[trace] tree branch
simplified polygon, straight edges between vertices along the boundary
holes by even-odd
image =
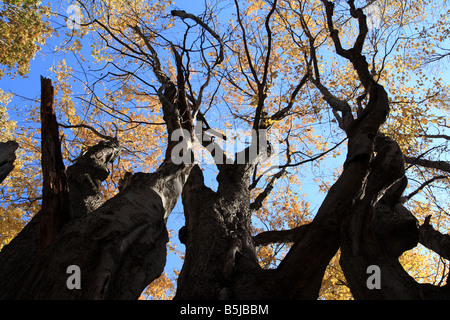
[[[255,111],[255,118],[253,126],[253,129],[257,130],[261,128],[263,130],[262,124],[264,108],[265,100],[267,96],[267,82],[269,70],[270,59],[272,48],[272,33],[269,22],[271,17],[275,11],[277,3],[277,1],[275,0],[272,5],[271,9],[266,17],[265,22],[265,27],[267,35],[267,53],[265,59],[263,71],[262,79],[261,83],[258,83],[258,102],[257,107]]]
[[[234,0],[236,7],[237,20],[242,32],[243,38],[244,49],[246,57],[247,58],[249,67],[252,74],[255,82],[257,83],[257,87],[260,88],[261,84],[258,78],[257,73],[253,65],[248,46],[247,42],[247,38],[245,28],[242,22],[241,18],[239,5],[237,0]]]
[[[367,90],[375,82],[369,70],[367,61],[362,54],[362,50],[368,30],[367,26],[366,17],[362,9],[356,9],[353,0],[348,0],[350,7],[350,13],[352,17],[358,19],[359,29],[359,33],[352,48],[348,49],[343,49],[339,36],[338,31],[334,26],[333,20],[334,8],[334,3],[327,0],[322,0],[325,6],[328,29],[331,37],[335,46],[336,52],[341,56],[349,60],[353,65],[363,86]]]
[[[164,73],[161,67],[161,63],[158,56],[156,51],[151,44],[149,40],[143,33],[139,26],[138,27],[137,25],[132,27],[132,28],[144,42],[148,49],[150,50],[152,59],[152,63],[153,71],[155,75],[161,84],[164,85],[171,81],[169,77]]]
[[[450,260],[450,236],[442,234],[438,231],[434,229],[430,223],[431,215],[430,215],[425,218],[424,224],[420,226],[419,231],[419,242],[428,248],[432,250],[438,254],[445,259]]]
[[[270,119],[274,121],[278,121],[282,119],[287,116],[289,112],[292,108],[296,98],[298,94],[301,89],[307,82],[309,78],[309,72],[307,72],[302,78],[299,83],[294,90],[291,95],[290,100],[287,106],[273,114],[270,118]]]
[[[405,156],[405,162],[412,165],[417,165],[428,168],[433,169],[435,169],[443,171],[450,173],[450,163],[445,161],[436,161],[424,159],[422,159],[418,157],[413,157]]]
[[[309,29],[302,13],[298,13],[302,27],[309,41],[311,61],[314,69],[314,76],[310,77],[311,81],[321,93],[324,99],[331,107],[334,115],[338,123],[340,128],[346,132],[349,129],[350,125],[353,121],[353,116],[351,112],[351,107],[347,102],[340,99],[335,96],[321,83],[315,45],[315,39],[311,33]],[[341,112],[342,116],[337,113]],[[337,39],[340,38],[336,35]]]
[[[100,189],[101,183],[106,180],[110,172],[107,166],[117,158],[120,152],[120,143],[116,140],[101,141],[97,144],[88,148],[81,156],[76,159],[75,163],[67,168],[67,174],[70,191],[70,200],[72,211],[72,219],[93,211],[102,205],[104,201]]]
[[[250,210],[255,211],[259,210],[262,206],[263,202],[267,197],[273,189],[277,181],[281,178],[286,174],[286,167],[284,167],[278,172],[272,176],[269,182],[265,188],[255,199],[250,205]]]
[[[89,125],[83,124],[70,125],[61,123],[58,125],[64,128],[84,128],[89,130],[99,137],[100,138],[109,141],[117,141],[116,138],[105,135],[96,130],[95,128]]]
[[[264,246],[273,243],[290,243],[294,242],[299,238],[307,226],[303,225],[292,229],[276,231],[277,230],[263,232],[253,237],[253,239],[255,246]]]
[[[416,195],[427,186],[438,180],[447,179],[448,179],[448,176],[442,175],[438,176],[436,176],[428,180],[423,183],[414,191],[408,195],[404,197],[402,197],[401,202],[404,203],[406,202]]]
[[[203,27],[206,30],[219,42],[220,46],[219,54],[214,64],[214,66],[220,64],[224,59],[224,43],[222,39],[218,34],[199,18],[193,14],[187,13],[184,11],[175,10],[171,11],[172,16],[177,16],[183,19],[188,18],[193,20]]]
[[[423,137],[430,138],[439,138],[447,140],[450,140],[450,136],[441,134],[434,135],[430,135],[426,134],[427,135],[423,135]]]

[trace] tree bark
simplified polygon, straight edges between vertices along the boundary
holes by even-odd
[[[424,159],[416,157],[405,157],[405,161],[410,164],[415,165],[419,165],[423,167],[434,169],[437,169],[445,172],[450,173],[450,163],[445,161],[436,161]]]
[[[108,165],[117,158],[120,148],[119,142],[112,138],[91,147],[66,170],[63,163],[57,123],[53,108],[53,90],[50,80],[42,78],[41,114],[42,130],[43,201],[41,210],[0,254],[0,298],[17,299],[136,299],[148,284],[160,276],[165,266],[167,237],[166,220],[181,195],[187,224],[179,232],[180,241],[186,245],[186,255],[179,279],[175,299],[317,299],[325,271],[332,257],[341,249],[341,265],[354,299],[413,299],[450,298],[449,286],[440,287],[418,284],[402,267],[398,260],[400,255],[420,242],[448,259],[449,255],[449,239],[432,228],[428,220],[418,229],[416,220],[402,204],[401,197],[407,183],[404,166],[404,158],[397,144],[378,132],[389,114],[389,101],[387,93],[376,81],[362,52],[368,31],[365,14],[349,0],[350,14],[358,22],[359,32],[351,49],[344,49],[333,21],[335,3],[323,0],[329,34],[338,55],[348,60],[356,72],[364,92],[357,100],[356,120],[350,103],[335,96],[321,83],[314,39],[303,18],[302,27],[310,42],[309,70],[295,90],[289,107],[282,110],[289,110],[299,89],[310,79],[322,94],[348,138],[348,150],[342,173],[330,189],[312,222],[291,230],[267,232],[254,237],[251,233],[252,211],[258,210],[278,179],[285,173],[281,169],[254,202],[250,203],[250,177],[256,166],[248,149],[241,152],[246,163],[218,164],[218,188],[216,192],[206,186],[201,169],[191,164],[175,164],[172,160],[175,147],[179,146],[173,134],[181,132],[188,148],[181,151],[185,157],[193,140],[193,115],[199,114],[202,91],[208,83],[212,69],[223,60],[223,43],[218,35],[198,18],[182,11],[172,11],[172,15],[194,20],[219,41],[221,48],[213,67],[208,68],[207,79],[196,100],[189,82],[189,68],[183,65],[183,55],[170,43],[175,62],[176,80],[165,74],[152,43],[139,26],[131,27],[149,50],[146,56],[161,87],[156,91],[161,103],[168,139],[165,160],[154,173],[138,173],[128,177],[116,196],[104,202],[99,187],[109,174]],[[256,247],[273,242],[293,242],[292,248],[275,270],[263,270],[257,261]],[[269,127],[262,121],[270,56],[268,52],[262,83],[252,68],[258,87],[258,101],[253,128],[259,130]],[[447,171],[449,163],[407,158],[408,162]],[[81,288],[74,288],[68,285],[70,270],[74,265],[80,269]],[[380,270],[380,289],[368,285],[368,270],[374,266]],[[10,151],[5,161],[0,161],[0,179],[9,174],[13,160]],[[276,1],[266,19],[266,31],[271,34],[269,20],[276,7]],[[280,111],[270,118],[278,117]]]
[[[71,202],[72,212],[76,212],[81,209],[84,213],[89,213],[95,209],[94,203],[98,206],[104,202],[99,190],[95,186],[105,180],[107,176],[106,166],[107,162],[111,160],[109,156],[103,157],[99,155],[116,155],[120,152],[117,144],[112,150],[110,142],[101,142],[94,146],[90,147],[82,157],[78,158],[77,162],[68,168],[68,182],[71,193]],[[0,254],[0,293],[0,299],[12,299],[16,298],[18,293],[35,263],[38,255],[38,242],[41,214],[40,210],[12,241],[8,245],[4,246]],[[86,169],[85,174],[76,175],[74,174],[82,168]],[[72,196],[73,191],[76,190],[75,196]],[[103,175],[97,173],[99,169]],[[96,199],[95,203],[90,199]]]
[[[341,226],[341,254],[340,263],[354,299],[431,299],[448,297],[445,289],[429,285],[422,285],[416,282],[403,268],[397,258],[404,252],[416,246],[419,240],[419,231],[416,218],[401,204],[401,196],[407,185],[407,180],[404,174],[404,159],[399,147],[395,142],[387,138],[379,136],[377,140],[377,155],[371,162],[372,169],[369,176],[364,197],[356,202],[351,209],[351,213]],[[372,271],[370,267],[377,267],[379,279],[379,287],[375,288],[367,283]]]
[[[250,233],[251,212],[248,186],[252,166],[244,164],[239,165],[222,165],[218,177],[219,187],[217,193],[204,185],[203,175],[199,167],[195,166],[183,190],[182,197],[186,220],[186,225],[182,231],[182,239],[186,246],[185,261],[179,277],[175,299],[235,299],[250,298],[246,292],[235,290],[236,274],[254,275],[260,272],[252,237]]]
[[[447,234],[443,234],[433,228],[429,221],[430,221],[431,216],[428,216],[425,220],[424,224],[420,226],[419,231],[420,231],[419,235],[420,235],[419,239],[420,243],[437,253],[445,259],[450,260],[450,236]]]
[[[67,174],[70,191],[70,200],[72,219],[78,217],[95,210],[103,204],[104,200],[100,190],[101,183],[109,176],[109,172],[108,165],[116,159],[120,151],[120,143],[115,139],[110,139],[106,141],[101,141],[96,145],[89,148],[85,153],[78,157],[75,163],[67,168]]]
[[[190,167],[164,163],[154,174],[136,174],[133,178],[132,184],[90,214],[79,217],[66,224],[53,243],[42,252],[18,295],[18,299],[137,299],[145,287],[162,273],[165,264],[167,236],[165,220],[174,206]],[[68,277],[67,268],[72,265],[78,266],[81,271],[81,289],[70,290],[65,283]]]
[[[42,250],[52,242],[61,229],[63,225],[70,220],[70,213],[69,194],[67,178],[61,150],[58,126],[53,106],[53,87],[50,79],[41,77],[41,151],[42,154],[41,163],[43,180],[42,195],[42,204],[40,221],[39,242],[39,250]]]
[[[9,300],[16,299],[18,293],[25,282],[30,271],[36,261],[38,250],[38,241],[40,218],[41,214],[38,212],[11,242],[3,247],[0,253],[0,300]]]
[[[9,142],[4,142],[0,143],[0,184],[5,179],[14,168],[14,164],[13,164],[16,158],[15,153],[18,147],[18,144],[14,141],[7,141]]]

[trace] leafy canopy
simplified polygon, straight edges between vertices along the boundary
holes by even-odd
[[[0,46],[0,62],[5,68],[2,73],[25,75],[30,69],[30,60],[51,34],[64,56],[49,70],[54,74],[56,115],[62,126],[62,140],[64,156],[68,164],[103,135],[116,136],[124,148],[103,189],[105,200],[116,193],[118,180],[127,172],[152,171],[159,165],[166,143],[161,107],[158,98],[159,80],[153,69],[158,61],[167,76],[176,79],[176,63],[171,45],[180,51],[189,96],[194,101],[202,100],[200,111],[210,127],[222,133],[230,129],[249,130],[259,109],[280,143],[279,158],[284,167],[279,177],[264,164],[257,167],[251,188],[252,200],[273,183],[275,187],[254,214],[253,233],[293,228],[310,222],[325,194],[340,172],[345,155],[345,137],[339,122],[313,83],[301,79],[313,70],[310,47],[312,38],[318,64],[314,71],[329,92],[342,100],[353,102],[352,110],[356,115],[359,104],[367,103],[364,90],[352,65],[335,54],[334,47],[327,31],[322,1],[278,0],[274,11],[273,2],[255,0],[206,2],[194,13],[221,36],[224,43],[224,60],[218,67],[212,68],[221,51],[218,42],[195,22],[172,17],[170,10],[178,9],[191,10],[190,2],[155,1],[114,0],[110,1],[78,1],[83,21],[80,29],[68,30],[59,38],[44,17],[49,17],[51,10],[35,1],[5,1],[1,9],[0,40],[8,45]],[[436,68],[437,63],[444,64],[449,48],[448,3],[429,0],[387,1],[355,1],[369,17],[369,31],[363,50],[373,74],[389,93],[391,113],[382,131],[397,141],[406,156],[417,157],[425,154],[435,160],[444,160],[448,149],[447,140],[433,138],[448,132],[449,80],[446,68]],[[21,109],[11,107],[17,123],[8,119],[5,109],[0,109],[2,127],[22,145],[15,170],[2,186],[3,202],[0,208],[2,244],[6,244],[21,228],[26,220],[39,210],[41,175],[39,168],[39,118],[37,105],[28,103]],[[406,204],[420,222],[429,214],[433,214],[433,225],[445,234],[449,229],[449,176],[428,182],[443,172],[410,164],[406,170],[410,183],[405,196],[411,195]],[[402,255],[400,260],[410,274],[421,281],[440,283],[448,273],[448,265],[420,246]],[[351,298],[336,256],[330,263],[322,285],[321,299],[347,299]],[[335,1],[335,26],[339,31],[343,46],[353,43],[359,31],[353,19],[349,19],[347,2]],[[170,277],[167,269],[165,274],[146,290],[146,295],[165,300],[173,295],[177,271]],[[272,244],[259,249],[261,267],[274,268],[286,253],[291,244]],[[214,187],[214,166],[202,164],[210,184]],[[182,257],[182,248],[172,241],[169,249]],[[0,103],[5,107],[11,97],[2,92]],[[144,36],[136,34],[137,25]],[[268,117],[283,113],[283,117]]]

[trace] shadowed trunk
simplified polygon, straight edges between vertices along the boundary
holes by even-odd
[[[203,91],[213,77],[212,69],[224,60],[224,44],[221,37],[198,17],[179,10],[170,11],[173,16],[193,20],[204,29],[190,50],[186,45],[189,32],[185,33],[183,46],[166,41],[174,59],[173,68],[163,67],[158,57],[155,36],[149,27],[136,22],[128,28],[135,35],[120,43],[123,50],[133,50],[129,58],[142,54],[142,66],[151,68],[161,87],[150,85],[159,101],[167,131],[165,159],[155,172],[127,175],[119,184],[119,193],[104,202],[100,184],[109,176],[108,166],[119,157],[120,145],[117,139],[103,136],[104,141],[90,147],[68,168],[64,167],[56,118],[53,108],[53,90],[50,80],[42,78],[41,108],[43,189],[42,209],[0,253],[0,299],[137,299],[145,288],[163,272],[166,262],[168,235],[166,227],[167,219],[181,195],[186,224],[179,232],[180,241],[186,245],[184,263],[178,278],[175,299],[317,299],[327,266],[340,248],[340,262],[346,281],[355,299],[449,299],[450,284],[441,287],[419,283],[404,270],[399,261],[401,254],[421,243],[445,258],[450,257],[450,238],[431,227],[429,216],[420,228],[415,218],[403,204],[402,194],[406,187],[405,158],[396,142],[380,132],[390,111],[388,94],[375,75],[375,59],[369,64],[363,53],[364,43],[369,31],[363,10],[356,7],[354,0],[347,0],[350,17],[358,28],[353,45],[340,39],[341,17],[337,29],[333,22],[336,2],[323,0],[325,27],[314,36],[302,9],[295,13],[300,23],[295,26],[302,35],[301,52],[305,55],[306,73],[293,92],[288,105],[273,114],[273,108],[264,105],[271,100],[271,59],[272,43],[271,16],[277,13],[278,5],[274,0],[265,21],[268,42],[261,54],[266,56],[264,67],[258,62],[253,68],[246,40],[245,27],[240,18],[238,1],[235,0],[237,21],[242,30],[246,62],[239,58],[240,70],[245,72],[247,62],[256,84],[253,89],[251,77],[244,76],[255,94],[251,96],[255,99],[254,112],[239,118],[248,122],[257,133],[248,148],[235,154],[236,161],[231,163],[212,135],[213,131],[226,140],[222,134],[210,127],[201,111]],[[264,189],[251,204],[250,191],[256,188],[261,178],[256,162],[263,159],[260,146],[266,143],[268,129],[289,115],[293,123],[300,122],[295,116],[304,113],[294,110],[302,94],[296,95],[308,81],[318,90],[347,138],[347,153],[341,174],[331,187],[311,223],[289,230],[273,230],[252,236],[252,213],[260,209],[275,185],[293,164],[290,159],[301,152],[290,149],[289,138],[297,136],[290,128],[286,140],[286,164],[268,180]],[[319,60],[324,55],[316,53],[325,28],[337,54],[352,67],[359,82],[350,96],[327,88]],[[217,162],[217,192],[207,187],[200,166],[192,164],[193,124],[195,118],[202,121],[200,136],[202,144]],[[257,247],[272,243],[293,243],[277,268],[265,270],[258,264]],[[0,178],[4,179],[11,170],[17,144],[0,144]],[[406,156],[406,162],[448,172],[448,163]],[[198,48],[207,71],[195,70],[190,61],[193,55]],[[80,287],[69,286],[73,266],[80,270]],[[193,73],[207,78],[198,92],[194,92]],[[101,27],[117,42],[114,31],[96,19],[92,23]],[[216,49],[216,61],[209,67],[207,56]],[[206,39],[206,32],[219,42],[220,49]],[[225,71],[216,75],[232,81]],[[213,108],[216,100],[212,99],[206,110]],[[339,5],[340,15],[345,7]],[[188,29],[195,27],[186,23]]]
[[[67,174],[70,191],[70,201],[72,218],[78,217],[95,210],[103,204],[104,200],[100,190],[101,183],[106,180],[109,174],[109,170],[107,166],[115,160],[119,154],[120,150],[120,145],[117,140],[113,139],[106,141],[100,141],[98,144],[91,147],[78,158],[75,163],[67,168]]]
[[[61,229],[63,225],[70,220],[70,209],[68,183],[62,156],[58,125],[53,106],[54,96],[53,87],[50,79],[41,77],[41,152],[42,154],[41,161],[43,181],[42,194],[42,204],[40,222],[40,226],[38,242],[39,250],[42,250],[52,242]]]
[[[371,163],[372,170],[369,176],[364,198],[356,202],[352,209],[349,218],[341,226],[341,254],[340,263],[354,299],[446,299],[450,297],[448,288],[418,283],[404,270],[398,259],[404,252],[415,247],[419,240],[419,230],[416,218],[401,204],[400,199],[407,185],[407,180],[404,174],[404,159],[399,147],[395,142],[380,135],[377,140],[377,155]],[[378,287],[371,286],[369,277],[376,267],[374,277],[378,277]]]
[[[164,163],[154,174],[136,174],[128,187],[92,213],[75,219],[66,225],[55,240],[39,257],[20,293],[18,298],[49,299],[137,299],[145,287],[162,273],[165,264],[168,236],[164,221],[173,208],[179,195],[186,176],[191,168]],[[81,271],[81,290],[69,290],[66,285],[67,276],[66,269],[72,265],[78,266]]]
[[[105,172],[107,161],[113,161],[120,151],[119,145],[101,141],[100,143],[89,148],[84,155],[78,158],[76,163],[68,167],[68,178],[69,190],[71,190],[71,201],[72,213],[80,211],[85,214],[92,211],[103,203],[103,198],[98,188],[93,185],[93,180],[98,185],[107,178],[107,174],[99,175],[98,170]],[[36,261],[38,249],[38,241],[41,212],[38,212],[31,220],[11,242],[3,248],[0,254],[0,290],[0,299],[11,299],[15,297],[23,284]],[[75,168],[80,168],[78,161],[82,163],[81,167],[90,168],[84,175],[77,175],[78,179],[74,177]],[[95,202],[96,206],[93,205],[92,198],[97,200]],[[72,197],[72,191],[76,195]],[[85,194],[85,198],[81,196]]]
[[[165,224],[168,216],[180,196],[184,184],[191,169],[191,165],[175,165],[168,159],[153,173],[137,173],[117,195],[104,203],[99,189],[100,183],[106,179],[109,172],[106,166],[119,155],[120,146],[114,138],[91,147],[67,170],[68,189],[74,191],[63,201],[55,202],[62,208],[71,208],[73,213],[58,230],[52,229],[55,233],[50,243],[38,253],[38,242],[42,221],[43,211],[39,212],[28,224],[0,253],[0,297],[10,299],[137,299],[144,288],[161,274],[165,265],[168,236]],[[47,103],[47,115],[51,125],[50,155],[55,155],[58,150],[54,147],[60,143],[56,140],[57,125],[51,103]],[[73,264],[81,269],[81,289],[69,289],[66,282],[70,275],[67,271]],[[52,172],[60,172],[64,178],[66,174],[64,166],[54,161],[59,156],[55,156],[48,161],[43,161],[48,168],[45,174]],[[50,195],[57,194],[62,189],[48,182]],[[49,82],[43,81],[43,94],[47,93]],[[172,112],[169,116],[177,117],[179,113]],[[51,207],[57,209],[50,212],[56,215],[58,207]],[[69,210],[62,213],[68,214]]]
[[[250,230],[251,217],[248,184],[251,171],[251,166],[243,164],[241,165],[223,165],[217,178],[219,185],[218,191],[214,192],[204,185],[203,174],[198,166],[194,167],[183,191],[182,197],[185,210],[186,224],[180,231],[180,239],[186,246],[185,262],[180,274],[175,299],[240,299],[245,296],[246,292],[235,291],[233,287],[236,274],[246,274],[251,275],[260,271]]]
[[[0,183],[5,179],[14,168],[14,164],[13,164],[16,158],[15,153],[18,147],[18,144],[14,141],[7,141],[9,142],[4,142],[0,143]]]

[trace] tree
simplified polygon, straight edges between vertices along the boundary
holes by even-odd
[[[0,54],[0,62],[5,68],[0,71],[1,78],[6,74],[14,76],[18,74],[22,76],[26,75],[29,71],[30,60],[34,59],[35,54],[40,50],[40,45],[44,45],[52,30],[49,26],[49,22],[44,20],[50,16],[50,11],[48,7],[40,5],[40,1],[32,0],[10,0],[3,1],[0,10],[0,39],[2,43]]]
[[[85,95],[79,99],[80,107],[73,104],[66,60],[53,69],[58,79],[54,89],[48,79],[41,79],[41,107],[42,201],[40,210],[0,254],[0,297],[14,299],[136,299],[151,282],[161,277],[166,261],[168,234],[166,220],[181,196],[186,225],[179,231],[179,240],[186,246],[183,265],[177,280],[175,299],[316,299],[322,297],[349,297],[338,286],[347,286],[355,299],[420,299],[449,298],[448,284],[419,282],[412,274],[424,260],[423,252],[410,253],[419,243],[448,259],[448,236],[433,227],[431,215],[447,230],[446,205],[441,189],[448,183],[448,162],[434,157],[445,155],[446,145],[433,143],[433,138],[447,141],[445,116],[448,109],[445,80],[428,78],[417,63],[426,59],[414,51],[429,44],[432,34],[409,31],[426,24],[434,3],[366,1],[235,1],[232,9],[217,2],[198,15],[170,8],[170,2],[142,3],[119,1],[79,1],[85,17],[80,30],[72,30],[69,50],[76,53],[83,72]],[[325,194],[314,215],[304,195],[299,201],[299,190],[306,166],[322,168],[326,161],[335,166],[332,179],[324,175],[314,178]],[[216,188],[210,185],[198,149],[205,150],[213,161]],[[70,265],[81,269],[81,290],[66,286]],[[240,148],[231,150],[227,146],[237,133],[230,128],[252,131]],[[154,170],[131,173],[130,166],[145,154],[142,168]],[[66,167],[63,159],[77,152],[82,144],[85,150]],[[88,36],[91,41],[90,57],[86,57],[81,45]],[[142,147],[159,149],[161,156],[152,158]],[[230,19],[224,27],[217,18],[219,11]],[[60,136],[60,127],[67,130],[63,140]],[[425,190],[421,200],[411,200]],[[101,183],[113,179],[105,188]]]
[[[0,110],[2,133],[0,140],[4,142],[2,152],[2,162],[5,173],[9,173],[13,167],[11,161],[15,160],[15,168],[10,177],[2,185],[4,200],[0,209],[1,221],[0,227],[1,237],[1,246],[9,242],[24,225],[21,218],[25,212],[35,213],[34,208],[39,197],[34,187],[29,188],[34,183],[29,173],[34,171],[22,167],[23,162],[29,162],[30,158],[23,153],[30,145],[31,136],[29,130],[17,130],[17,122],[9,119],[10,108],[9,103],[14,95],[0,90],[0,100],[2,105]],[[50,16],[50,9],[36,1],[3,1],[0,8],[0,40],[2,44],[0,51],[0,63],[2,67],[0,71],[0,78],[9,77],[15,78],[18,74],[23,78],[29,73],[30,63],[45,43],[53,30],[47,20]],[[18,149],[16,154],[10,152]],[[23,201],[22,196],[28,200]]]

